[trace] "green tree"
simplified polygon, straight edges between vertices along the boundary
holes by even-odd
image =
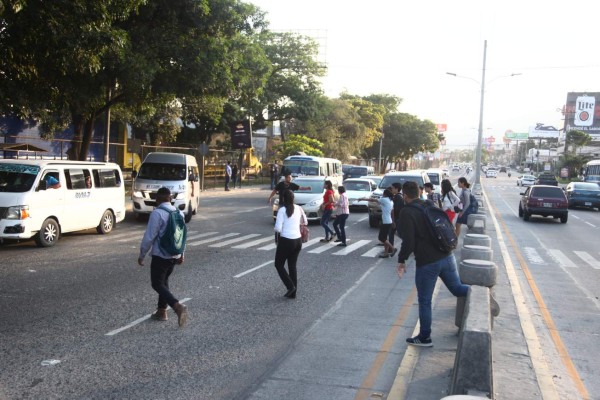
[[[295,135],[293,134],[288,136],[287,140],[276,147],[275,151],[278,159],[283,159],[291,155],[302,152],[308,155],[321,157],[325,154],[320,150],[323,144],[317,140],[301,135]]]
[[[578,148],[584,147],[591,142],[592,138],[590,135],[585,132],[577,130],[572,130],[567,133],[566,138],[567,147],[571,145],[573,154],[575,154]]]

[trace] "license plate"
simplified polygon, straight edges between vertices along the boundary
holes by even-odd
[[[592,206],[592,203],[590,202],[585,202],[585,205],[588,206]]]
[[[551,208],[553,207],[553,203],[543,203],[543,206],[546,207]]]

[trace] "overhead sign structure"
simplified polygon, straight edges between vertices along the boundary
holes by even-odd
[[[505,134],[505,138],[513,140],[526,140],[530,137],[528,132],[520,132],[506,131]]]
[[[563,111],[565,118],[565,131],[578,130],[589,134],[594,141],[600,141],[600,92],[589,93],[587,92],[569,92],[567,95],[567,101]]]
[[[529,127],[529,139],[542,139],[559,138],[559,131],[556,127],[548,125],[544,125],[543,123],[537,123],[536,126]]]
[[[246,120],[234,123],[231,127],[231,144],[233,149],[244,149],[252,147],[252,135],[251,128],[249,120]]]

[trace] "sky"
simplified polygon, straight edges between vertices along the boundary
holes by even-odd
[[[376,93],[390,94],[403,98],[399,110],[439,124],[447,124],[447,148],[472,148],[476,145],[484,54],[484,41],[487,41],[483,122],[483,138],[494,136],[498,144],[506,131],[525,132],[537,123],[563,128],[562,110],[568,92],[600,92],[600,53],[598,46],[597,16],[600,6],[595,0],[580,0],[576,2],[526,0],[480,1],[462,0],[412,0],[246,0],[263,9],[273,31],[295,31],[315,38],[320,45],[320,60],[327,62],[328,72],[322,81],[325,94],[333,99],[343,92],[363,96]],[[447,72],[455,73],[459,77],[449,76]]]

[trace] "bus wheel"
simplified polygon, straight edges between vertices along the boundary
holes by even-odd
[[[114,226],[114,217],[113,213],[109,210],[106,210],[103,215],[99,224],[96,229],[98,233],[103,234],[107,234],[111,232],[113,230]]]
[[[54,246],[60,235],[60,228],[56,220],[48,217],[43,223],[39,232],[35,237],[36,244],[40,247],[50,247]]]

